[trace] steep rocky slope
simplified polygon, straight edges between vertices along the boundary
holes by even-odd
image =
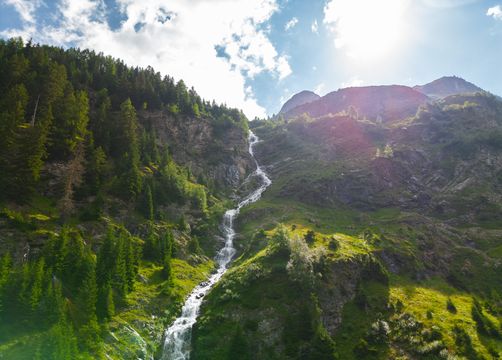
[[[246,132],[240,128],[229,124],[218,124],[206,118],[184,117],[176,117],[164,112],[140,112],[139,117],[144,126],[153,128],[158,136],[159,144],[165,144],[170,150],[176,162],[180,163],[189,168],[197,178],[210,182],[220,190],[226,192],[236,188],[253,169],[253,163],[247,151],[248,142]]]
[[[390,118],[383,124],[355,112],[319,116],[251,123],[254,130],[263,140],[256,152],[258,161],[265,166],[273,182],[261,201],[244,210],[238,221],[240,257],[231,271],[207,298],[193,341],[195,359],[227,358],[236,352],[244,359],[364,359],[444,359],[449,358],[496,359],[502,351],[500,338],[501,292],[502,201],[500,176],[502,172],[502,102],[492,95],[479,93],[452,96],[423,106],[411,115]]]

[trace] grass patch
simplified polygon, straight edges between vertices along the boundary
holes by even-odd
[[[467,334],[471,337],[474,349],[480,354],[487,358],[491,358],[485,345],[487,340],[480,337],[476,329],[476,324],[472,318],[471,313],[473,302],[472,296],[467,293],[461,292],[450,286],[443,279],[435,278],[419,284],[414,283],[407,279],[400,277],[391,277],[390,292],[390,301],[395,303],[400,302],[403,307],[403,311],[411,314],[428,328],[437,327],[443,336],[444,343],[450,348],[455,349],[456,347],[453,329],[456,325],[465,330]],[[489,344],[498,352],[502,351],[502,342],[490,338]],[[452,311],[447,308],[447,303],[450,298],[456,310]],[[491,320],[498,321],[492,317]]]

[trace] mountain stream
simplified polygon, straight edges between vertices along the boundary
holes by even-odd
[[[204,297],[210,290],[220,279],[226,271],[236,252],[233,243],[234,238],[236,234],[234,228],[234,221],[239,213],[241,208],[259,200],[262,194],[271,184],[271,180],[259,165],[254,156],[253,148],[259,141],[258,137],[250,130],[249,141],[249,152],[253,159],[256,165],[256,170],[249,176],[259,178],[261,185],[238,203],[237,207],[226,211],[223,218],[222,225],[222,230],[225,241],[224,247],[218,253],[215,260],[218,265],[217,271],[211,275],[209,279],[196,286],[186,300],[182,308],[182,313],[171,325],[166,331],[161,360],[188,360],[190,355],[191,345],[191,334],[193,325],[196,323],[200,308]]]

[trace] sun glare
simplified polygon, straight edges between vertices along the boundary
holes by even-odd
[[[332,0],[325,9],[326,16],[325,21],[335,34],[335,46],[339,49],[345,49],[350,56],[358,60],[369,61],[383,58],[399,48],[399,44],[403,41],[406,26],[405,19],[406,0]]]

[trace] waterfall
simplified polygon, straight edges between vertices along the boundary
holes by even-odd
[[[234,220],[239,213],[241,208],[252,203],[256,202],[271,183],[270,179],[259,165],[254,156],[253,148],[259,141],[258,137],[250,130],[249,141],[249,152],[255,163],[256,169],[250,177],[257,176],[261,181],[261,185],[239,203],[236,208],[228,210],[224,213],[222,224],[222,229],[225,240],[224,246],[218,253],[215,259],[218,265],[217,271],[207,280],[196,286],[186,300],[182,308],[182,313],[171,325],[165,332],[165,338],[161,360],[188,360],[190,355],[191,345],[191,335],[192,327],[196,322],[200,307],[204,297],[210,290],[220,279],[226,271],[236,251],[233,245],[233,240],[236,234],[234,228]]]

